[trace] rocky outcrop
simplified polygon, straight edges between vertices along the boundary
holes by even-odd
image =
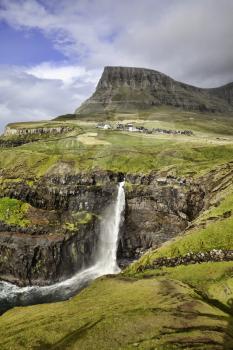
[[[93,95],[74,112],[79,115],[84,115],[92,113],[115,112],[124,112],[151,109],[154,106],[168,106],[179,107],[186,110],[192,110],[204,112],[206,111],[211,112],[233,112],[233,95],[232,83],[215,89],[205,89],[196,87],[176,81],[168,76],[157,71],[149,69],[126,67],[105,67],[104,71],[95,91]]]
[[[58,138],[60,135],[68,133],[72,131],[72,127],[65,126],[47,127],[36,127],[30,128],[25,127],[24,123],[20,123],[22,124],[15,128],[14,124],[8,124],[3,135],[0,138],[0,148],[18,147],[25,144],[34,142],[39,141],[47,140],[54,137]]]
[[[93,261],[97,242],[99,235],[99,223],[96,219],[85,225],[80,226],[78,230],[70,234],[50,234],[38,235],[24,234],[16,232],[0,232],[0,247],[1,251],[0,264],[0,273],[1,279],[15,283],[19,285],[45,285],[57,282],[73,275],[83,267],[90,266]]]
[[[200,264],[200,263],[211,262],[233,261],[233,251],[229,250],[213,249],[213,250],[205,252],[201,252],[195,253],[191,252],[184,256],[180,256],[171,258],[162,257],[162,258],[155,259],[152,264],[149,264],[144,266],[140,265],[136,271],[141,272],[145,270],[161,268],[162,267],[173,267],[181,265]]]
[[[10,226],[0,222],[0,278],[4,280],[14,282],[21,285],[47,285],[68,278],[84,267],[90,266],[93,261],[99,236],[101,215],[107,206],[115,200],[117,184],[122,174],[100,173],[84,174],[78,176],[50,177],[44,178],[33,184],[22,182],[7,181],[1,185],[1,196],[19,199],[31,205],[29,216],[32,220],[29,226],[25,227]]]
[[[122,174],[116,174],[109,172],[93,172],[91,173],[83,173],[76,175],[70,175],[64,176],[60,175],[54,176],[46,176],[31,184],[31,183],[24,180],[15,182],[10,180],[2,183],[0,186],[0,197],[8,197],[22,200],[30,204],[35,207],[50,210],[74,211],[85,210],[94,213],[99,213],[103,207],[103,202],[106,207],[111,202],[116,191],[116,185],[122,178]]]
[[[126,183],[125,187],[126,195],[126,204],[124,225],[122,229],[118,255],[120,259],[138,257],[140,253],[153,246],[157,246],[173,237],[185,229],[190,222],[198,215],[204,204],[204,191],[201,186],[185,179],[168,177],[162,178],[157,174],[151,174],[147,176],[141,175],[128,175],[126,177]],[[14,183],[7,182],[2,188],[3,195],[8,197],[22,200],[30,204],[34,207],[49,211],[54,210],[61,212],[61,221],[70,220],[68,213],[84,211],[100,215],[103,208],[109,205],[113,199],[116,187],[116,183],[123,178],[124,174],[116,174],[99,172],[90,174],[82,174],[74,176],[61,176],[45,177],[40,180],[33,186],[20,182]],[[53,224],[49,229],[50,233],[59,230],[58,225]],[[37,228],[30,232],[39,234],[40,230],[44,233],[44,228]]]
[[[24,127],[16,128],[9,126],[7,126],[4,133],[5,136],[24,135],[31,135],[38,134],[36,135],[51,134],[60,134],[72,131],[72,128],[66,126],[54,127],[44,127],[32,128],[28,128]]]
[[[232,181],[232,170],[233,162],[219,167],[196,181],[169,175],[153,172],[147,175],[137,174],[127,174],[98,171],[73,175],[48,175],[33,182],[28,180],[16,181],[9,179],[0,183],[0,196],[14,198],[30,204],[28,216],[32,223],[26,227],[18,227],[0,223],[0,278],[23,284],[49,284],[71,276],[81,268],[92,263],[99,237],[101,218],[105,210],[116,198],[117,183],[125,177],[125,186],[126,204],[123,223],[120,233],[118,251],[118,261],[123,266],[132,259],[136,259],[145,251],[151,247],[155,248],[181,233],[192,223],[202,210],[207,209],[210,204],[215,205],[216,192],[225,190]]]
[[[17,227],[0,223],[0,247],[1,251],[0,268],[0,278],[25,285],[30,284],[49,284],[71,276],[83,267],[92,264],[99,236],[101,216],[105,209],[114,201],[118,182],[124,178],[124,174],[117,174],[109,172],[93,172],[88,174],[47,176],[33,182],[23,180],[19,181],[8,180],[1,183],[0,192],[2,197],[16,198],[31,205],[28,216],[32,223],[26,227]],[[137,175],[126,175],[126,203],[125,220],[121,230],[118,253],[119,260],[139,257],[140,252],[145,250],[152,246],[160,244],[182,231],[201,209],[203,201],[203,192],[197,185],[189,183],[181,179],[168,178],[164,180],[156,174],[151,174],[147,176]],[[85,214],[80,220],[78,215]]]
[[[131,185],[128,189],[126,185],[126,201],[125,220],[122,234],[119,245],[118,255],[124,259],[128,258],[133,259],[137,258],[146,250],[152,247],[158,247],[164,242],[169,240],[184,230],[199,213],[204,205],[204,200],[205,192],[202,186],[197,183],[189,182],[185,182],[184,179],[160,178],[157,174],[147,177],[125,177],[131,180]]]

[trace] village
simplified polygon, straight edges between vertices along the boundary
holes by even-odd
[[[154,128],[150,129],[142,126],[135,126],[131,123],[125,123],[127,124],[120,123],[118,122],[114,125],[107,123],[101,122],[96,125],[96,128],[106,130],[124,131],[131,132],[137,132],[147,134],[157,134],[155,133],[174,135],[181,135],[192,136],[193,132],[190,130],[174,130],[170,129]]]

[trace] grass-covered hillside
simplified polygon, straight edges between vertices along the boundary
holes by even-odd
[[[60,172],[78,173],[99,169],[135,173],[147,173],[153,170],[165,171],[169,170],[174,174],[197,176],[215,166],[232,160],[233,142],[233,133],[232,118],[219,115],[200,115],[195,113],[159,109],[150,113],[132,114],[120,114],[111,116],[110,124],[114,125],[117,119],[126,123],[130,121],[136,126],[143,126],[149,129],[158,128],[173,130],[177,129],[181,130],[188,129],[193,131],[194,136],[155,134],[145,134],[96,129],[96,124],[102,117],[95,121],[85,121],[81,119],[72,119],[61,122],[55,121],[40,123],[32,123],[12,124],[8,127],[15,129],[30,129],[58,127],[62,125],[68,127],[69,131],[57,134],[39,134],[15,135],[8,135],[1,138],[2,146],[0,156],[0,166],[2,174],[6,177],[14,176],[19,178],[26,177],[38,177],[48,174]],[[26,139],[26,143],[14,148],[10,147],[10,141],[17,145],[17,137],[22,144],[22,138]]]
[[[226,300],[225,295],[232,296],[233,286],[233,280],[231,274],[233,267],[233,262],[209,265],[205,264],[196,267],[190,266],[162,271],[158,271],[156,276],[141,276],[128,278],[116,277],[100,278],[89,287],[71,300],[54,304],[40,305],[10,310],[1,317],[0,324],[0,344],[2,350],[15,349],[82,349],[158,349],[162,350],[185,349],[213,350],[218,349],[232,349],[233,319],[232,301],[230,297]]]

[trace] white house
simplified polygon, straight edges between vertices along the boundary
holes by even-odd
[[[103,128],[103,129],[107,130],[112,128],[111,127],[109,124],[105,124]]]
[[[102,129],[106,130],[111,129],[111,126],[108,124],[100,123],[96,125],[96,128]]]
[[[127,125],[126,123],[126,128],[127,128],[129,132],[134,132],[138,131],[138,129],[134,127],[132,123],[128,123]]]

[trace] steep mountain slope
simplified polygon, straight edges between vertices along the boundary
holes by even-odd
[[[77,114],[84,114],[105,112],[127,112],[148,109],[152,107],[166,105],[168,106],[179,107],[186,110],[190,110],[216,112],[233,112],[233,83],[221,87],[212,89],[205,89],[196,87],[179,82],[160,72],[148,69],[124,67],[105,67],[104,71],[101,78],[93,95],[78,108],[75,112]]]
[[[225,100],[232,106],[233,104],[233,83],[230,83],[218,88],[208,89],[208,92],[212,95],[214,95]]]

